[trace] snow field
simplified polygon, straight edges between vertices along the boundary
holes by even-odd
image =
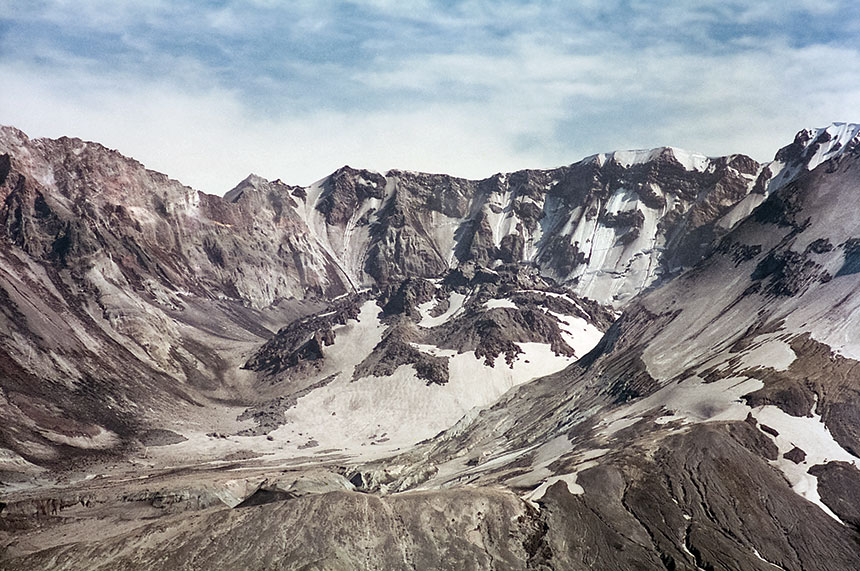
[[[833,461],[849,462],[860,469],[860,458],[854,457],[837,443],[819,415],[813,410],[810,417],[797,417],[789,415],[776,406],[768,405],[752,409],[752,413],[758,422],[776,430],[780,435],[772,437],[779,450],[779,458],[771,463],[783,473],[795,492],[814,503],[834,519],[840,520],[821,500],[817,487],[817,477],[807,473],[812,466]],[[797,464],[782,456],[796,446],[806,453],[804,461]]]

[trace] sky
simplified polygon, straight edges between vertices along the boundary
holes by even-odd
[[[74,136],[103,143],[199,190],[222,195],[250,173],[305,186],[344,165],[375,170],[406,169],[480,178],[524,168],[546,168],[572,163],[594,153],[669,145],[714,156],[740,152],[766,162],[802,128],[860,121],[860,4],[854,0],[577,0],[536,2],[508,0],[341,0],[236,0],[192,2],[177,0],[0,0],[0,124],[14,125],[33,137]]]

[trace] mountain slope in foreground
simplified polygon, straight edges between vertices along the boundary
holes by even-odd
[[[222,199],[201,195],[106,149],[74,140],[34,141],[7,129],[3,165],[3,323],[4,499],[2,517],[5,568],[482,568],[857,569],[860,412],[855,292],[860,228],[852,214],[860,164],[858,126],[842,124],[802,133],[767,166],[740,156],[712,160],[671,149],[597,156],[555,171],[525,171],[477,182],[410,173],[375,174],[346,168],[306,189],[250,177]]]

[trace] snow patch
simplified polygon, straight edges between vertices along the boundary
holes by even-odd
[[[822,502],[817,489],[817,478],[807,472],[811,466],[836,461],[848,462],[860,468],[860,459],[849,453],[837,443],[819,415],[813,412],[811,417],[793,417],[772,404],[754,408],[752,413],[758,422],[776,430],[780,434],[773,439],[779,450],[779,458],[771,463],[782,471],[794,491],[806,499],[816,504],[829,515],[838,520],[839,518]],[[786,459],[783,455],[797,446],[807,454],[804,461],[798,464]]]
[[[650,412],[664,408],[670,411],[656,420],[657,424],[666,424],[673,421],[692,423],[744,420],[751,409],[741,400],[742,396],[760,389],[765,384],[761,381],[744,377],[732,377],[709,383],[704,382],[701,378],[695,376],[678,383],[669,384],[649,396],[622,407],[606,416],[596,427],[600,429],[600,434],[610,436],[636,422]]]
[[[675,158],[686,170],[691,171],[705,172],[710,165],[710,160],[704,155],[699,153],[691,152],[669,146],[669,149]]]
[[[425,303],[421,304],[417,308],[422,318],[418,323],[418,326],[426,328],[432,328],[447,322],[462,310],[467,296],[453,291],[448,298],[449,306],[447,310],[442,314],[435,317],[430,314],[431,310],[438,304],[438,300],[432,300]]]
[[[826,132],[830,136],[830,140],[819,144],[819,146],[815,153],[809,160],[807,169],[811,170],[827,160],[842,153],[848,144],[860,137],[860,125],[856,124],[842,123],[835,123],[823,129],[817,129],[811,141],[815,141],[819,136]]]
[[[558,320],[562,338],[574,351],[576,357],[580,358],[586,354],[594,348],[603,336],[603,332],[598,329],[592,324],[582,318],[573,316],[569,316],[549,311],[546,312]]]
[[[796,355],[789,344],[783,341],[776,339],[766,341],[766,342],[744,353],[740,363],[740,368],[746,368],[759,366],[764,367],[768,367],[778,371],[786,371],[796,359]]]
[[[518,307],[514,302],[509,299],[491,299],[484,304],[484,307],[489,310],[491,309],[504,308],[517,309]]]
[[[686,170],[704,172],[710,166],[710,160],[706,156],[699,153],[691,152],[672,147],[660,147],[655,149],[616,151],[610,155],[621,167],[628,168],[633,165],[644,164],[656,160],[664,153],[668,151]]]
[[[565,483],[570,494],[581,495],[585,493],[584,488],[577,483],[577,477],[579,473],[596,466],[600,463],[593,459],[602,456],[607,450],[598,449],[600,450],[589,451],[582,459],[573,472],[553,476],[546,479],[536,488],[524,496],[523,498],[534,506],[538,507],[537,503],[551,486],[560,481]]]
[[[295,440],[294,434],[301,432],[304,440],[312,439],[318,442],[320,449],[338,448],[352,453],[363,452],[362,447],[393,449],[410,445],[450,428],[472,409],[490,404],[512,388],[527,381],[559,371],[574,361],[572,357],[555,355],[548,344],[520,343],[522,352],[510,367],[502,354],[496,358],[492,367],[488,367],[472,351],[461,353],[428,345],[415,344],[415,348],[434,355],[448,357],[449,381],[444,384],[428,384],[418,377],[412,365],[401,365],[388,377],[367,377],[353,381],[353,369],[381,338],[384,327],[378,320],[375,305],[369,301],[361,310],[358,324],[338,331],[334,346],[327,352],[341,361],[331,365],[335,371],[341,371],[332,382],[299,399],[296,406],[284,414],[288,424],[273,433],[277,440],[288,438]],[[458,303],[451,313],[457,311],[464,296],[457,296]]]
[[[580,495],[585,493],[584,489],[576,482],[577,476],[577,472],[565,474],[552,477],[546,480],[534,490],[523,498],[534,504],[544,496],[549,487],[560,481],[564,482],[568,489],[569,493],[576,495]],[[591,463],[593,466],[597,463]]]

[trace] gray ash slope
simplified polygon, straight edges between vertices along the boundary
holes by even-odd
[[[860,564],[855,499],[859,490],[860,375],[855,244],[860,228],[854,212],[860,181],[860,149],[855,142],[845,152],[779,189],[697,266],[669,284],[631,302],[592,354],[564,371],[517,388],[481,416],[400,459],[406,473],[393,469],[397,461],[362,475],[368,489],[398,490],[421,485],[426,487],[506,485],[538,503],[547,522],[545,564],[559,568],[586,568],[589,562],[599,568],[852,569]]]
[[[4,235],[0,256],[2,295],[3,444],[39,464],[63,463],[70,454],[94,455],[124,447],[146,424],[144,410],[156,410],[167,416],[184,414],[210,399],[240,398],[242,379],[233,365],[233,354],[261,343],[283,322],[304,312],[303,303],[277,304],[283,298],[307,295],[308,290],[331,296],[347,291],[336,265],[308,239],[300,219],[281,207],[282,188],[272,185],[270,195],[236,205],[196,192],[102,146],[71,139],[31,140],[14,129],[2,129],[4,163],[0,219]]]
[[[384,175],[345,169],[306,189],[250,177],[222,200],[194,193],[100,147],[69,140],[29,142],[19,133],[3,169],[5,303],[4,417],[15,419],[3,434],[10,464],[18,467],[102,452],[135,453],[120,447],[168,417],[190,414],[180,403],[246,410],[244,447],[256,447],[267,431],[278,440],[291,423],[317,438],[311,408],[334,430],[371,429],[359,412],[375,402],[380,418],[388,412],[387,392],[412,404],[391,426],[433,404],[451,412],[437,438],[380,460],[359,452],[346,464],[319,457],[343,491],[320,484],[310,496],[233,510],[205,504],[191,518],[164,512],[158,523],[104,531],[93,541],[71,542],[50,531],[114,521],[77,507],[73,517],[40,520],[38,525],[4,517],[8,568],[165,568],[165,561],[184,561],[185,568],[228,567],[239,561],[258,568],[443,568],[473,562],[474,568],[856,569],[858,399],[855,277],[860,230],[850,213],[858,182],[857,126],[836,125],[802,133],[767,166],[739,156],[713,160],[672,149],[599,155],[555,171],[525,171],[478,182],[395,171]],[[585,359],[573,325],[604,331],[614,315],[580,295],[625,308],[621,317]],[[505,393],[489,391],[477,409],[458,409],[445,399],[483,391],[481,383],[458,386],[465,370]],[[559,365],[551,375],[527,384],[536,354]],[[89,408],[112,397],[123,425]],[[132,187],[124,224],[107,219]],[[220,490],[225,477],[201,470],[195,479]],[[158,355],[160,335],[188,353]],[[292,546],[276,540],[285,532],[315,538]],[[156,416],[134,410],[136,400],[164,408]],[[48,335],[52,325],[70,320],[69,335]],[[384,446],[393,435],[374,433],[372,440],[354,443]],[[103,153],[85,168],[71,169],[88,152]],[[62,365],[79,377],[47,375]],[[178,485],[173,475],[159,475],[166,489]],[[210,551],[193,548],[208,539],[217,528]],[[239,263],[247,248],[259,262]],[[264,276],[281,275],[276,292]],[[20,501],[39,503],[38,489]],[[121,238],[138,221],[133,241]],[[371,285],[371,291],[336,297]]]

